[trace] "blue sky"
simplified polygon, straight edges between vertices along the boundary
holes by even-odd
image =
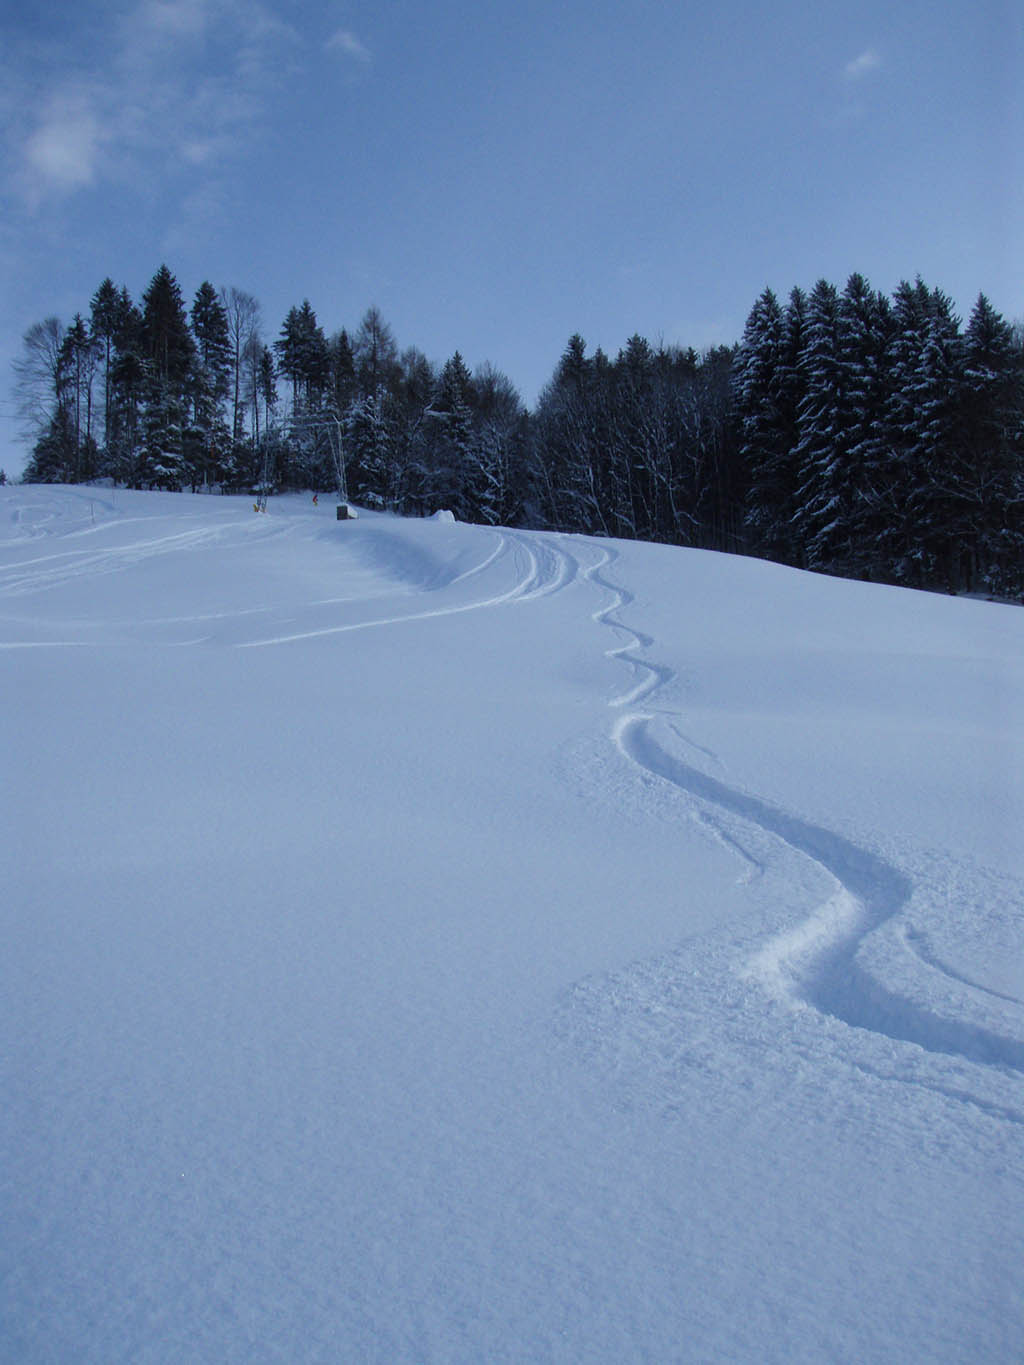
[[[1020,0],[890,0],[886,3],[687,3],[527,0],[492,6],[400,0],[328,4],[273,0],[39,0],[0,22],[0,466],[20,470],[9,375],[25,327],[53,313],[69,322],[108,274],[138,298],[161,262],[169,264],[189,301],[202,280],[246,290],[261,300],[266,338],[275,339],[288,308],[309,297],[326,332],[355,327],[369,305],[378,305],[402,346],[415,344],[440,363],[458,348],[472,367],[487,360],[506,372],[532,404],[573,331],[614,354],[630,334],[699,347],[737,340],[757,293],[861,272],[885,292],[918,273],[948,292],[965,315],[980,290],[1012,321],[1024,316],[1024,19]]]

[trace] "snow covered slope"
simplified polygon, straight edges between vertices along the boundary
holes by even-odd
[[[0,1358],[15,1361],[1019,1361],[1024,1351],[1024,613],[1018,609],[847,583],[704,552],[366,515],[347,524],[305,499],[281,499],[262,517],[244,500],[78,489],[0,488],[0,676],[2,683],[0,1245]]]

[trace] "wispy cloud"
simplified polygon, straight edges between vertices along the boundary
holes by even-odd
[[[31,71],[17,71],[13,56],[1,64],[0,79],[9,77],[23,92],[16,126],[9,127],[13,189],[30,210],[104,181],[134,178],[143,184],[180,166],[211,168],[247,148],[270,91],[298,42],[297,35],[261,0],[137,0],[105,34],[94,34],[95,51],[104,54],[92,61],[69,45],[47,51],[44,78]]]
[[[882,63],[881,58],[875,50],[868,49],[846,64],[843,74],[846,81],[851,82],[857,82],[881,67]]]
[[[350,30],[338,29],[328,40],[325,46],[328,51],[338,51],[364,64],[369,64],[371,60],[371,53],[362,41]]]
[[[24,145],[24,160],[28,178],[39,186],[48,185],[57,193],[70,192],[94,182],[106,133],[89,91],[69,89],[51,96]]]
[[[201,34],[209,21],[213,7],[208,0],[144,0],[137,8],[129,13],[128,23],[140,33],[146,33],[156,40],[164,38],[173,40]]]

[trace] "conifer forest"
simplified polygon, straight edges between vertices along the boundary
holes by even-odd
[[[919,279],[883,296],[855,273],[841,290],[824,280],[781,301],[769,288],[754,302],[739,343],[699,352],[631,336],[613,358],[573,334],[532,411],[506,375],[488,364],[472,372],[458,351],[439,366],[416,347],[401,348],[380,312],[372,307],[353,330],[325,331],[308,299],[290,309],[276,336],[268,340],[258,300],[240,289],[201,284],[189,308],[172,271],[161,265],[138,302],[108,277],[68,326],[53,316],[28,328],[15,370],[15,389],[30,454],[24,482],[110,481],[127,487],[251,493],[336,488],[337,451],[342,451],[349,499],[360,506],[418,516],[449,508],[460,520],[665,542],[747,554],[830,574],[951,592],[1024,598],[1024,336],[980,295],[965,325],[947,296]]]

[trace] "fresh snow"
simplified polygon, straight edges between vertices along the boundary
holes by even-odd
[[[0,488],[0,657],[3,735],[0,1182],[0,1359],[15,1361],[1020,1361],[1024,1353],[1024,619],[1021,609],[839,581],[703,551],[372,515],[337,523],[333,505],[283,497],[255,516],[250,500],[86,488]]]

